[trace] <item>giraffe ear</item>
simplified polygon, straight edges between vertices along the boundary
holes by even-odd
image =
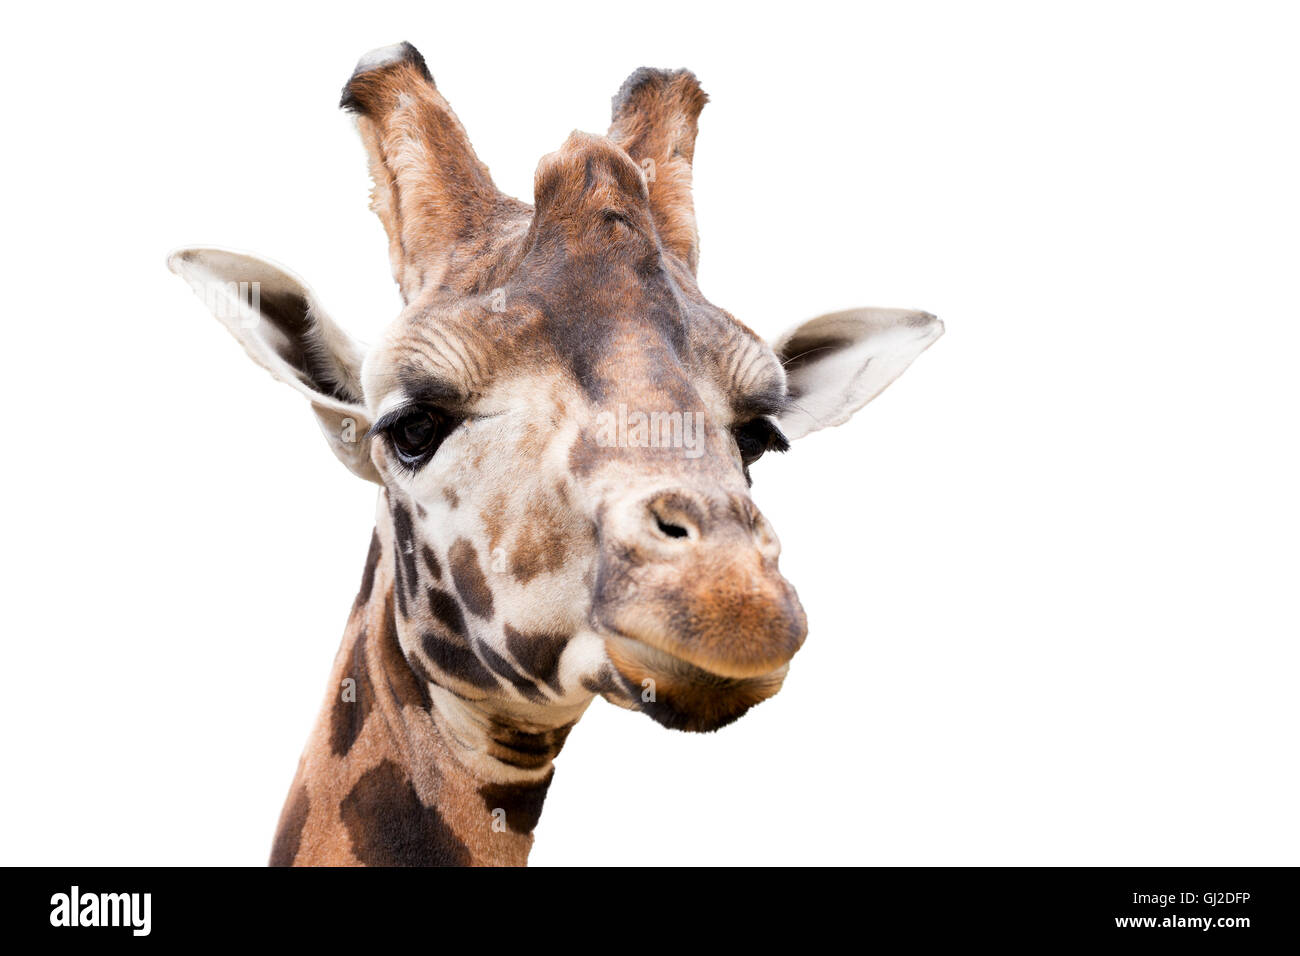
[[[366,434],[370,426],[359,379],[363,350],[328,317],[309,288],[292,272],[259,257],[217,248],[195,248],[176,251],[168,259],[169,268],[183,278],[258,364],[307,398],[335,455],[357,475],[380,484],[380,478],[371,461]]]
[[[931,314],[915,311],[865,308],[835,313],[815,318],[784,334],[773,346],[786,371],[792,407],[779,417],[778,424],[788,438],[795,439],[821,428],[842,424],[902,374],[915,358],[943,334],[943,324]]]

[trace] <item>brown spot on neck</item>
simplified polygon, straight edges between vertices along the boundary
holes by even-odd
[[[340,817],[349,835],[353,854],[363,864],[371,866],[462,866],[472,862],[469,851],[447,824],[439,810],[422,802],[411,779],[392,760],[384,760],[361,777],[340,804]]]
[[[540,769],[551,763],[560,751],[576,721],[558,727],[539,730],[530,730],[492,718],[487,731],[489,755],[512,767],[530,770]]]
[[[271,859],[276,865],[463,865],[468,864],[519,865],[525,863],[550,776],[548,762],[558,751],[572,725],[552,729],[518,726],[508,717],[488,717],[480,704],[466,701],[482,719],[494,757],[542,780],[501,784],[474,771],[457,741],[446,738],[429,689],[430,677],[418,658],[408,659],[400,643],[394,593],[396,556],[387,528],[381,525],[379,559],[368,563],[369,599],[354,611],[330,679],[325,705],[310,739],[281,816]],[[356,701],[341,703],[341,682],[349,676],[356,680]],[[484,670],[483,676],[498,688],[497,680]]]
[[[330,747],[335,756],[346,756],[360,734],[373,705],[374,691],[366,661],[367,634],[363,625],[354,642],[343,679],[335,689],[336,696],[331,712]]]
[[[359,607],[364,606],[369,600],[373,589],[376,570],[382,551],[377,529],[373,530],[362,578],[361,585],[354,606]]]
[[[507,784],[488,784],[478,790],[490,815],[503,812],[508,829],[521,834],[530,834],[538,824],[545,798],[554,775],[553,769],[542,780],[531,783]]]

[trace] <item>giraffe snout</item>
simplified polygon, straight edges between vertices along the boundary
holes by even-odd
[[[732,492],[711,494],[690,488],[670,488],[639,496],[608,512],[592,613],[603,632],[618,638],[624,657],[634,644],[648,650],[643,661],[677,662],[716,678],[739,680],[759,678],[781,671],[804,641],[807,622],[794,589],[778,571],[779,544],[772,529],[747,495]]]

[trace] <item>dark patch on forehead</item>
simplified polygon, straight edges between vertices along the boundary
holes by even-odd
[[[560,658],[568,642],[568,636],[542,633],[523,633],[506,624],[504,628],[507,650],[530,676],[547,684],[559,694],[563,693],[558,671]]]
[[[676,406],[693,399],[681,362],[690,354],[687,320],[673,281],[657,258],[619,257],[605,251],[564,260],[557,283],[544,282],[529,299],[542,316],[542,330],[556,356],[567,365],[580,388],[594,401],[605,402],[628,394],[630,388],[646,390],[646,401],[669,399]]]
[[[452,546],[448,555],[448,563],[457,592],[470,612],[483,619],[491,619],[493,612],[493,595],[479,565],[473,544],[466,539],[460,538]]]
[[[603,138],[576,135],[558,152],[545,160],[537,175],[537,209],[531,245],[512,281],[514,298],[540,317],[540,330],[558,358],[569,365],[579,386],[595,399],[617,392],[629,375],[640,376],[640,368],[676,364],[688,346],[683,294],[658,242],[646,182],[639,168],[624,151]]]
[[[343,676],[343,680],[352,679],[352,700],[345,699],[345,688],[341,685],[333,689],[336,695],[331,711],[331,727],[330,740],[331,752],[336,756],[342,757],[348,753],[360,734],[372,707],[373,694],[365,659],[367,633],[363,628],[354,642],[347,669]]]
[[[553,769],[542,779],[534,783],[508,784],[491,784],[481,787],[478,791],[490,815],[497,810],[504,810],[507,826],[511,831],[522,834],[531,833],[537,826],[545,798],[554,775]]]
[[[302,833],[310,811],[310,802],[305,784],[299,784],[284,808],[278,824],[269,862],[272,867],[292,867],[300,846]]]
[[[372,534],[360,588],[354,606],[363,606],[368,602],[373,588],[377,568],[381,555],[381,546],[378,536],[376,529]]]
[[[354,857],[367,866],[464,866],[470,863],[470,853],[435,808],[422,803],[412,783],[393,761],[384,760],[361,777],[340,805],[340,817],[348,832]]]

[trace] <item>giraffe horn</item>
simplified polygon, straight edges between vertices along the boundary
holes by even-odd
[[[670,71],[643,67],[630,75],[613,99],[612,122],[608,137],[624,149],[644,171],[649,185],[651,207],[661,240],[668,249],[684,260],[694,273],[698,263],[698,237],[691,190],[693,157],[699,115],[708,99],[694,74],[687,70]]]
[[[408,42],[374,50],[362,57],[343,91],[341,107],[355,114],[373,178],[372,205],[387,231],[393,273],[405,301],[410,302],[423,287],[444,283],[459,237],[480,229],[510,201],[497,190],[486,166],[478,159],[460,122],[438,89],[419,51]]]

